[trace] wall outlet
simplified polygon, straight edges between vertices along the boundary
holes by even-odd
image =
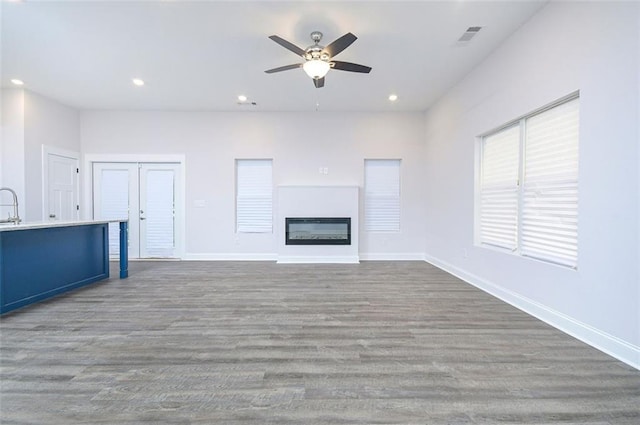
[[[468,249],[464,248],[463,251],[463,257],[464,259],[468,259]]]

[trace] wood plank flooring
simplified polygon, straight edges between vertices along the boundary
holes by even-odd
[[[112,279],[9,314],[0,319],[0,423],[5,424],[469,424],[510,423],[640,424],[640,372],[566,335],[424,262],[367,262],[357,265],[279,265],[272,263],[214,262],[133,262],[128,280]]]

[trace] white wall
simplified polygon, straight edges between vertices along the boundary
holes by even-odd
[[[639,96],[638,92],[640,3],[586,3],[561,2],[549,4],[426,113],[426,253],[429,260],[630,363],[640,366],[640,298],[638,261],[639,209],[638,204]],[[568,94],[580,89],[579,263],[576,271],[473,245],[474,201],[474,148],[476,136]]]
[[[0,187],[4,187],[3,178],[3,170],[2,172],[3,164],[3,150],[4,130],[3,105],[4,101],[2,92],[0,94]],[[2,69],[3,71],[2,60],[2,56],[0,53],[0,81],[3,77]],[[0,22],[2,22],[2,10],[3,6],[2,2],[0,2]],[[2,31],[0,31],[0,46],[2,46]],[[0,209],[0,218],[4,215],[1,207]]]
[[[42,146],[44,145],[76,152],[80,151],[80,133],[79,112],[55,101],[23,89],[3,89],[2,94],[2,135],[0,171],[2,185],[12,188],[18,195],[20,215],[23,221],[42,221]],[[5,210],[0,209],[0,213],[6,214]]]
[[[271,113],[248,112],[243,113],[86,111],[81,114],[82,151],[84,155],[131,154],[185,154],[186,204],[186,258],[255,258],[276,252],[274,234],[235,234],[234,167],[236,158],[273,158],[274,185],[363,185],[365,158],[402,158],[402,232],[395,234],[360,234],[360,252],[389,258],[422,257],[424,251],[422,182],[424,174],[422,160],[424,149],[424,123],[422,113]],[[194,208],[194,202],[205,200],[205,208]],[[328,167],[328,175],[319,174],[319,167]]]
[[[14,190],[18,196],[19,210],[20,215],[24,219],[25,190],[24,113],[24,91],[20,89],[4,89],[1,97],[2,105],[2,125],[0,150],[2,151],[0,166],[1,183],[0,187],[8,187]],[[11,203],[12,199],[9,193],[2,192],[0,200],[1,204]],[[12,208],[6,207],[0,207],[1,218],[6,218],[8,213],[14,214]]]
[[[24,102],[24,138],[26,197],[24,218],[28,221],[36,221],[43,220],[42,213],[43,188],[42,177],[42,145],[74,152],[80,153],[80,132],[79,111],[42,96],[29,91],[25,91]]]

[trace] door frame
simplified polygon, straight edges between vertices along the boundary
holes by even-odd
[[[49,155],[54,155],[68,158],[74,160],[77,168],[80,171],[80,154],[73,151],[45,145],[43,143],[42,148],[42,221],[49,221],[49,172],[48,161]],[[77,206],[81,207],[80,185],[81,175],[78,170],[75,190],[75,201]],[[83,212],[76,209],[75,219],[78,220]]]
[[[185,254],[185,210],[186,182],[185,177],[186,173],[185,160],[185,155],[168,154],[85,154],[83,157],[84,170],[93,170],[93,163],[102,163],[106,162],[115,163],[174,163],[180,165],[177,176],[175,200],[175,239],[176,243],[175,252],[175,258],[183,259]],[[83,192],[83,203],[81,208],[82,218],[89,220],[93,218],[93,198],[92,194],[93,182],[93,174],[90,172],[85,174],[82,182]]]

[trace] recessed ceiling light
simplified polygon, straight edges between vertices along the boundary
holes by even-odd
[[[239,95],[238,98],[239,101],[242,102],[246,102],[248,98],[246,97],[248,96],[243,95]]]
[[[139,86],[143,86],[145,84],[143,80],[138,78],[133,78],[132,81],[134,85]]]
[[[399,97],[395,94],[390,94],[392,95],[389,95],[388,99],[393,102],[397,100],[398,98]]]
[[[21,80],[17,79],[11,79],[11,82],[15,85],[22,85],[25,83]]]

